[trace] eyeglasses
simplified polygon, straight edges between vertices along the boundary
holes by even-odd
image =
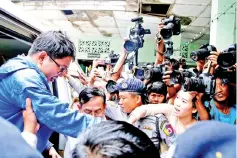
[[[60,71],[57,73],[63,73],[67,71],[67,67],[63,66],[59,64],[49,55],[48,55],[53,62],[60,68]]]

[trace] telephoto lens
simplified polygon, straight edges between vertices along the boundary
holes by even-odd
[[[162,20],[162,22],[165,26],[161,29],[160,33],[164,40],[168,40],[172,35],[179,35],[181,30],[181,28],[180,19],[172,15],[172,16],[169,17]]]
[[[134,76],[139,79],[143,81],[144,79],[144,69],[142,68],[137,68],[136,70],[135,68]]]
[[[149,68],[145,69],[144,74],[144,78],[151,81],[161,81],[162,79],[163,73],[164,73],[161,66],[156,66],[158,67]]]
[[[182,89],[185,91],[192,91],[203,92],[201,93],[205,92],[205,85],[202,79],[198,78],[190,77],[192,78],[186,78],[185,77],[184,82],[182,86]]]
[[[191,52],[190,57],[193,61],[206,60],[204,59],[210,55],[210,52],[215,51],[217,51],[215,47],[211,45],[204,45],[199,48],[201,49],[196,50],[192,52]]]
[[[186,80],[184,80],[186,77],[191,78],[189,77],[194,77],[192,72],[191,72],[188,70],[185,69],[181,71],[175,70],[174,69],[170,75],[170,79],[172,84],[181,84]]]
[[[112,80],[109,80],[106,85],[106,89],[108,92],[109,93],[113,93],[117,91],[116,84],[116,82]]]
[[[221,53],[218,57],[217,62],[220,67],[224,69],[227,69],[234,65],[236,62],[236,44],[234,44],[232,45]]]

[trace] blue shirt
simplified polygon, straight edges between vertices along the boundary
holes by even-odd
[[[32,102],[33,109],[40,124],[40,128],[37,134],[38,141],[37,148],[39,151],[43,151],[50,136],[53,131],[66,135],[73,137],[75,137],[92,123],[99,121],[99,119],[95,119],[88,115],[79,113],[68,109],[68,103],[62,103],[58,98],[51,94],[51,93],[46,77],[38,68],[34,63],[25,57],[19,56],[10,60],[0,67],[0,116],[6,119],[18,127],[22,132],[24,124],[22,114],[22,110],[25,109],[25,104],[26,98],[31,98]]]
[[[204,102],[204,105],[210,109],[210,114],[212,119],[222,122],[230,124],[235,124],[236,116],[236,108],[235,108],[236,106],[235,105],[231,106],[229,114],[225,114],[218,110],[218,109],[215,104],[214,100],[213,99],[209,102],[208,101]]]

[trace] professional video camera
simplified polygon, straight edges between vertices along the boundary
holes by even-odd
[[[138,49],[143,47],[144,40],[143,38],[145,34],[151,34],[150,29],[144,29],[141,24],[143,23],[143,17],[139,17],[131,19],[131,21],[136,23],[135,26],[136,27],[131,28],[130,31],[129,36],[129,40],[125,41],[124,46],[124,47],[126,51],[126,52],[130,53],[131,52],[136,52]]]
[[[112,50],[108,57],[105,58],[105,64],[109,64],[113,66],[116,64],[119,58],[119,54],[114,54],[114,50],[113,52]]]
[[[180,33],[181,28],[180,19],[172,15],[172,16],[169,17],[164,19],[161,21],[165,26],[161,29],[160,34],[163,38],[164,40],[168,40],[172,35],[179,35]]]
[[[236,44],[232,44],[232,45],[228,47],[230,48],[225,49],[218,57],[217,62],[221,68],[226,69],[230,68],[232,66],[236,63]]]
[[[165,54],[164,54],[166,58],[170,58],[171,55],[173,55],[173,42],[171,40],[171,36],[174,35],[179,35],[181,30],[181,28],[180,19],[172,15],[172,16],[169,17],[164,19],[161,21],[165,26],[161,29],[160,34],[163,37],[166,50]]]
[[[191,51],[190,58],[194,61],[203,60],[210,55],[210,52],[214,51],[218,51],[215,49],[217,48],[212,45],[207,44],[202,46],[199,48],[199,49],[192,52]]]

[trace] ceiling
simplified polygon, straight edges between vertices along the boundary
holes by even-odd
[[[208,41],[209,37],[210,28],[207,26],[210,21],[211,15],[211,0],[115,0],[50,0],[43,0],[39,1],[33,0],[11,0],[16,4],[24,9],[28,14],[33,16],[45,26],[47,30],[58,29],[66,31],[70,36],[79,37],[86,36],[117,37],[122,39],[128,35],[130,27],[134,26],[130,19],[137,17],[139,11],[139,7],[148,3],[148,11],[150,4],[162,4],[168,6],[166,14],[142,14],[144,22],[143,27],[151,30],[151,35],[145,35],[145,38],[150,38],[154,39],[155,35],[157,32],[157,25],[165,15],[169,15],[172,14],[183,17],[189,17],[191,21],[190,25],[182,26],[182,41],[189,41],[195,37],[196,39]],[[159,8],[154,11],[159,12]],[[161,6],[160,11],[163,9]]]

